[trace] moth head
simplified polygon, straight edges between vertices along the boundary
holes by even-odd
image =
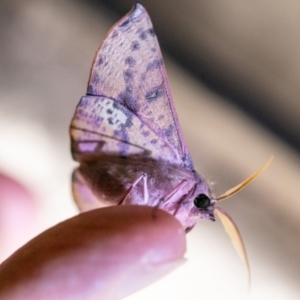
[[[203,220],[208,220],[215,221],[215,205],[217,201],[214,198],[209,190],[206,192],[201,191],[199,194],[195,193],[193,203],[192,213],[197,219],[199,218]],[[187,230],[189,231],[192,229],[190,228]]]
[[[261,174],[269,165],[274,157],[271,157],[264,166],[241,183],[234,187],[230,189],[221,195],[215,198],[211,194],[210,190],[202,185],[200,180],[199,185],[199,191],[198,189],[199,194],[197,194],[197,190],[193,190],[193,194],[195,194],[193,203],[194,209],[200,211],[200,215],[202,219],[209,219],[215,221],[214,213],[217,212],[218,216],[220,214],[220,210],[216,205],[218,201],[224,200],[234,195],[240,191],[249,184]]]

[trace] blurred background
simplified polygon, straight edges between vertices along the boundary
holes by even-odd
[[[247,248],[252,272],[251,293],[247,292],[247,275],[220,223],[202,222],[188,235],[187,263],[171,275],[128,299],[253,299],[297,299],[300,292],[300,236],[300,201],[299,197],[300,171],[300,104],[300,4],[296,1],[238,1],[150,0],[141,2],[146,7],[151,17],[162,48],[174,98],[183,131],[198,172],[202,174],[212,183],[215,194],[219,194],[239,183],[263,165],[272,153],[275,161],[262,176],[239,194],[221,204],[238,224]],[[70,195],[70,176],[75,163],[71,160],[68,131],[69,124],[80,97],[85,94],[89,71],[94,54],[109,29],[119,18],[130,10],[135,1],[75,1],[1,0],[0,8],[0,171],[19,181],[31,195],[31,204],[24,204],[21,197],[8,209],[12,199],[0,191],[0,262],[27,240],[49,227],[78,213]]]

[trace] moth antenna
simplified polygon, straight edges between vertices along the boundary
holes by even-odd
[[[249,177],[244,181],[236,186],[230,189],[223,194],[217,197],[216,200],[218,201],[226,199],[232,196],[237,193],[249,184],[255,179],[262,173],[263,173],[273,160],[273,156],[271,156],[262,168],[261,168],[256,172]]]
[[[237,226],[229,215],[222,209],[216,206],[215,211],[221,221],[224,228],[226,232],[229,236],[235,249],[247,268],[248,278],[248,285],[250,288],[251,280],[251,274],[250,267],[247,255],[245,246],[240,233],[237,227]]]

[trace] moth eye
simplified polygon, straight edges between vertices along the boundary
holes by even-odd
[[[211,201],[209,197],[204,194],[200,194],[195,198],[194,203],[194,204],[197,208],[201,209],[205,209],[209,207],[211,203]]]

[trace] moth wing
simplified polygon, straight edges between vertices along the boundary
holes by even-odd
[[[142,5],[136,4],[133,10],[116,23],[110,31],[95,56],[91,70],[88,87],[87,95],[100,96],[113,99],[126,108],[134,115],[141,120],[142,124],[148,129],[153,132],[169,146],[173,148],[177,158],[171,162],[193,169],[193,164],[182,135],[174,105],[160,48],[149,15]],[[166,160],[170,160],[168,151],[157,149],[157,151],[162,151],[161,156]],[[147,139],[146,135],[142,138]]]
[[[138,155],[147,156],[157,160],[169,159],[176,163],[180,164],[180,159],[172,146],[161,139],[152,129],[147,127],[140,118],[127,108],[114,99],[98,96],[86,96],[81,99],[78,105],[71,123],[70,131],[72,144],[72,153],[75,160],[82,161],[81,157],[104,155],[115,155],[119,156]]]
[[[97,197],[95,195],[88,185],[85,179],[81,174],[77,168],[73,173],[72,176],[72,191],[73,197],[78,208],[81,212],[83,212],[103,207],[107,206],[107,203],[106,203]]]

